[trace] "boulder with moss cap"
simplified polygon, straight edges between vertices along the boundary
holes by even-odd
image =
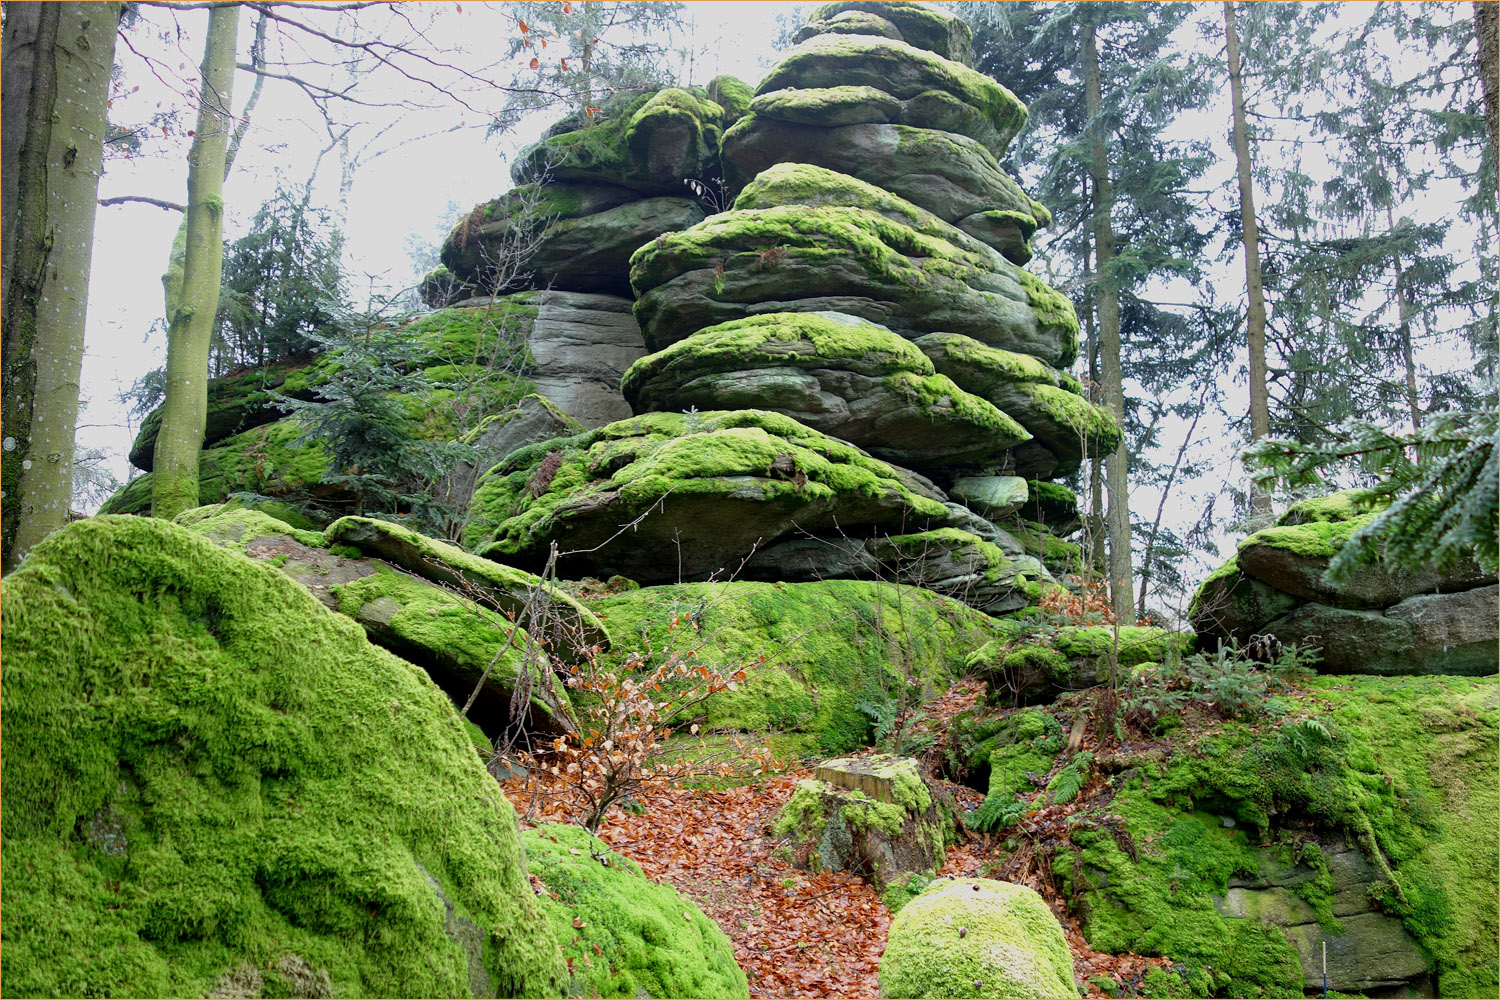
[[[471,703],[468,716],[492,740],[516,722],[530,732],[563,733],[573,729],[571,706],[566,692],[549,669],[539,669],[552,655],[564,660],[579,655],[579,636],[603,634],[596,617],[541,580],[390,525],[391,538],[378,528],[360,531],[362,519],[348,518],[336,523],[338,535],[296,529],[264,513],[223,504],[196,508],[179,515],[175,522],[255,561],[267,562],[309,590],[325,606],[357,620],[372,641],[424,670],[459,707]],[[524,716],[512,720],[512,697],[522,684],[529,689]],[[430,543],[434,548],[399,540],[403,534]],[[405,572],[402,563],[417,565],[418,573]],[[443,585],[465,580],[466,590]],[[375,556],[378,549],[393,557],[393,562]],[[352,542],[364,540],[367,556]]]
[[[554,540],[559,548],[558,572],[617,573],[645,583],[705,577],[719,570],[730,571],[758,546],[801,533],[836,533],[839,523],[877,531],[944,521],[949,515],[940,492],[919,477],[779,414],[743,409],[686,414],[650,413],[575,436],[531,446],[512,455],[481,479],[463,539],[467,549],[525,567],[541,567]]]
[[[483,767],[451,705],[421,671],[371,644],[357,624],[329,611],[283,574],[162,520],[101,516],[67,526],[39,544],[4,582],[6,990],[16,995],[210,996],[253,987],[270,995],[560,996],[567,983],[564,959],[528,884],[513,811]]]
[[[635,310],[649,349],[656,351],[708,327],[758,313],[784,311],[794,301],[798,311],[838,311],[863,318],[910,339],[941,330],[966,334],[993,346],[1022,351],[1054,364],[1070,364],[1077,352],[1077,319],[1066,299],[1043,301],[1019,270],[1002,263],[994,254],[960,246],[869,209],[850,206],[785,206],[721,213],[686,231],[665,235],[639,249],[631,261],[631,281],[639,296]]]
[[[968,998],[1078,998],[1072,959],[1059,922],[1040,895],[1025,886],[988,879],[966,877],[937,881],[903,907],[890,924],[887,946],[879,966],[880,996],[889,997]]]
[[[833,33],[872,35],[896,39],[967,66],[972,61],[972,32],[967,23],[945,10],[927,3],[906,2],[902,0],[837,0],[816,7],[795,37],[797,43],[818,34]]]
[[[773,824],[772,835],[785,842],[794,866],[816,872],[824,869],[857,872],[868,876],[881,890],[901,873],[934,872],[943,864],[948,839],[952,834],[952,821],[934,801],[914,759],[877,754],[871,757],[830,759],[819,766],[815,778],[802,780]]]
[[[923,471],[954,465],[992,465],[1030,435],[1004,413],[937,374],[921,352],[889,330],[843,313],[765,313],[711,327],[636,362],[622,379],[622,389],[636,411],[733,408],[751,406],[788,415],[817,430],[863,447],[876,457]]]

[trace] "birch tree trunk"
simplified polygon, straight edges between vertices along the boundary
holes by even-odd
[[[154,455],[153,516],[169,519],[198,504],[198,467],[206,420],[208,360],[222,277],[222,193],[230,130],[230,106],[237,40],[238,6],[211,7],[200,80],[199,114],[190,156],[184,255],[180,289],[175,297],[169,283],[167,294],[169,315],[166,393]]]
[[[7,4],[3,45],[3,110],[0,114],[0,171],[3,179],[3,343],[3,386],[0,419],[0,568],[9,572],[35,543],[68,521],[72,488],[73,460],[98,181],[101,171],[110,73],[121,6],[118,2]]]
[[[1093,231],[1095,244],[1097,323],[1101,381],[1106,405],[1122,429],[1125,425],[1118,289],[1113,279],[1114,237],[1111,218],[1113,187],[1109,177],[1107,150],[1102,128],[1096,120],[1102,106],[1102,86],[1095,25],[1086,23],[1083,30],[1085,100],[1093,134],[1090,139],[1091,173],[1094,191]],[[1109,578],[1112,609],[1121,622],[1133,624],[1133,591],[1128,483],[1127,446],[1123,439],[1119,447],[1105,458],[1105,476],[1108,498],[1106,519],[1109,544]]]
[[[1249,410],[1252,442],[1269,435],[1270,429],[1265,343],[1266,313],[1259,251],[1258,226],[1255,214],[1251,168],[1234,0],[1224,0],[1227,57],[1231,91],[1233,126],[1233,143],[1236,155],[1247,283],[1248,307],[1246,324],[1249,359]],[[1271,511],[1271,499],[1268,491],[1251,484],[1250,504],[1253,514],[1269,517]]]

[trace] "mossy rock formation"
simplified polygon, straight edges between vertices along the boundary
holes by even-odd
[[[935,372],[926,357],[909,342],[885,329],[843,313],[767,313],[711,327],[638,361],[625,375],[621,387],[636,411],[753,407],[789,415],[814,429],[862,447],[878,458],[923,471],[954,465],[993,465],[1031,436],[1009,416]]]
[[[1355,490],[1295,503],[1270,527],[1254,533],[1240,543],[1236,555],[1205,579],[1194,596],[1189,612],[1194,627],[1207,642],[1245,642],[1257,634],[1275,635],[1281,642],[1321,647],[1321,671],[1338,673],[1487,675],[1496,671],[1500,588],[1493,578],[1468,561],[1442,571],[1414,573],[1377,566],[1361,567],[1347,583],[1334,583],[1325,577],[1328,564],[1354,532],[1370,522],[1389,501],[1368,490]]]
[[[481,765],[450,703],[420,671],[372,645],[355,624],[329,611],[285,575],[171,524],[143,518],[100,517],[69,526],[36,547],[4,584],[6,985],[13,995],[404,995],[481,996],[559,995],[567,983],[563,958],[528,885],[513,812]]]
[[[1023,351],[1056,364],[1068,365],[1076,355],[1078,324],[1070,303],[989,253],[964,248],[868,209],[851,206],[787,206],[719,213],[685,232],[666,234],[638,250],[631,260],[631,282],[639,297],[635,310],[649,348],[656,351],[710,326],[762,312],[786,311],[784,303],[795,301],[799,311],[837,311],[857,316],[909,338],[940,331],[958,332],[1002,349]]]
[[[629,636],[643,648],[693,653],[696,659],[729,672],[745,669],[746,681],[735,690],[718,693],[706,702],[704,728],[805,733],[824,754],[845,754],[867,742],[872,722],[859,703],[887,703],[898,691],[933,697],[963,673],[965,656],[994,632],[995,620],[961,602],[918,588],[887,582],[843,580],[783,584],[740,580],[643,587],[588,602],[618,636]],[[615,663],[626,654],[617,648],[608,662]]]
[[[981,998],[1075,998],[1080,995],[1074,982],[1072,958],[1057,919],[1037,892],[1021,885],[982,878],[966,877],[937,881],[903,907],[891,923],[887,946],[878,969],[882,997]]]
[[[799,42],[818,34],[833,33],[872,35],[896,39],[967,66],[972,62],[972,31],[966,23],[948,12],[929,4],[892,0],[838,0],[815,8],[794,39]]]
[[[646,583],[705,576],[736,565],[757,547],[801,531],[833,532],[836,524],[859,525],[872,532],[944,520],[949,514],[930,484],[779,414],[749,410],[687,414],[649,413],[570,438],[535,445],[515,453],[485,476],[479,485],[464,542],[474,552],[526,566],[541,566],[554,540],[561,551],[559,572],[617,573]]]
[[[176,522],[254,560],[268,562],[309,590],[324,605],[358,621],[372,641],[424,670],[460,708],[474,697],[469,716],[491,740],[500,736],[514,720],[531,732],[562,733],[573,727],[569,698],[549,667],[549,659],[580,656],[585,645],[609,645],[601,623],[564,593],[525,573],[479,558],[396,526],[360,518],[343,518],[326,533],[294,529],[263,513],[217,505],[185,511]],[[510,703],[523,671],[530,676],[529,708],[522,719],[511,719]]]
[[[547,890],[536,897],[553,935],[561,942],[573,976],[568,995],[602,997],[747,998],[748,981],[735,961],[732,944],[717,925],[691,900],[667,884],[650,882],[635,862],[611,850],[607,844],[574,825],[544,824],[522,834],[530,872]]]

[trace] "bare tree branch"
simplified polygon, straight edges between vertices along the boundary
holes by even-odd
[[[165,210],[181,212],[185,212],[185,206],[180,204],[148,196],[132,195],[121,195],[97,200],[98,206],[110,206],[128,203],[139,203],[151,205]]]

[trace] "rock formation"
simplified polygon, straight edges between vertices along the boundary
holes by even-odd
[[[1500,615],[1500,585],[1471,562],[1440,571],[1411,573],[1375,566],[1361,567],[1347,584],[1332,584],[1323,578],[1329,562],[1352,533],[1371,520],[1388,501],[1362,489],[1293,504],[1273,525],[1242,540],[1235,555],[1205,580],[1192,600],[1191,621],[1203,641],[1247,643],[1255,635],[1273,635],[1278,641],[1320,647],[1320,670],[1333,673],[1492,675],[1497,665],[1497,619]]]

